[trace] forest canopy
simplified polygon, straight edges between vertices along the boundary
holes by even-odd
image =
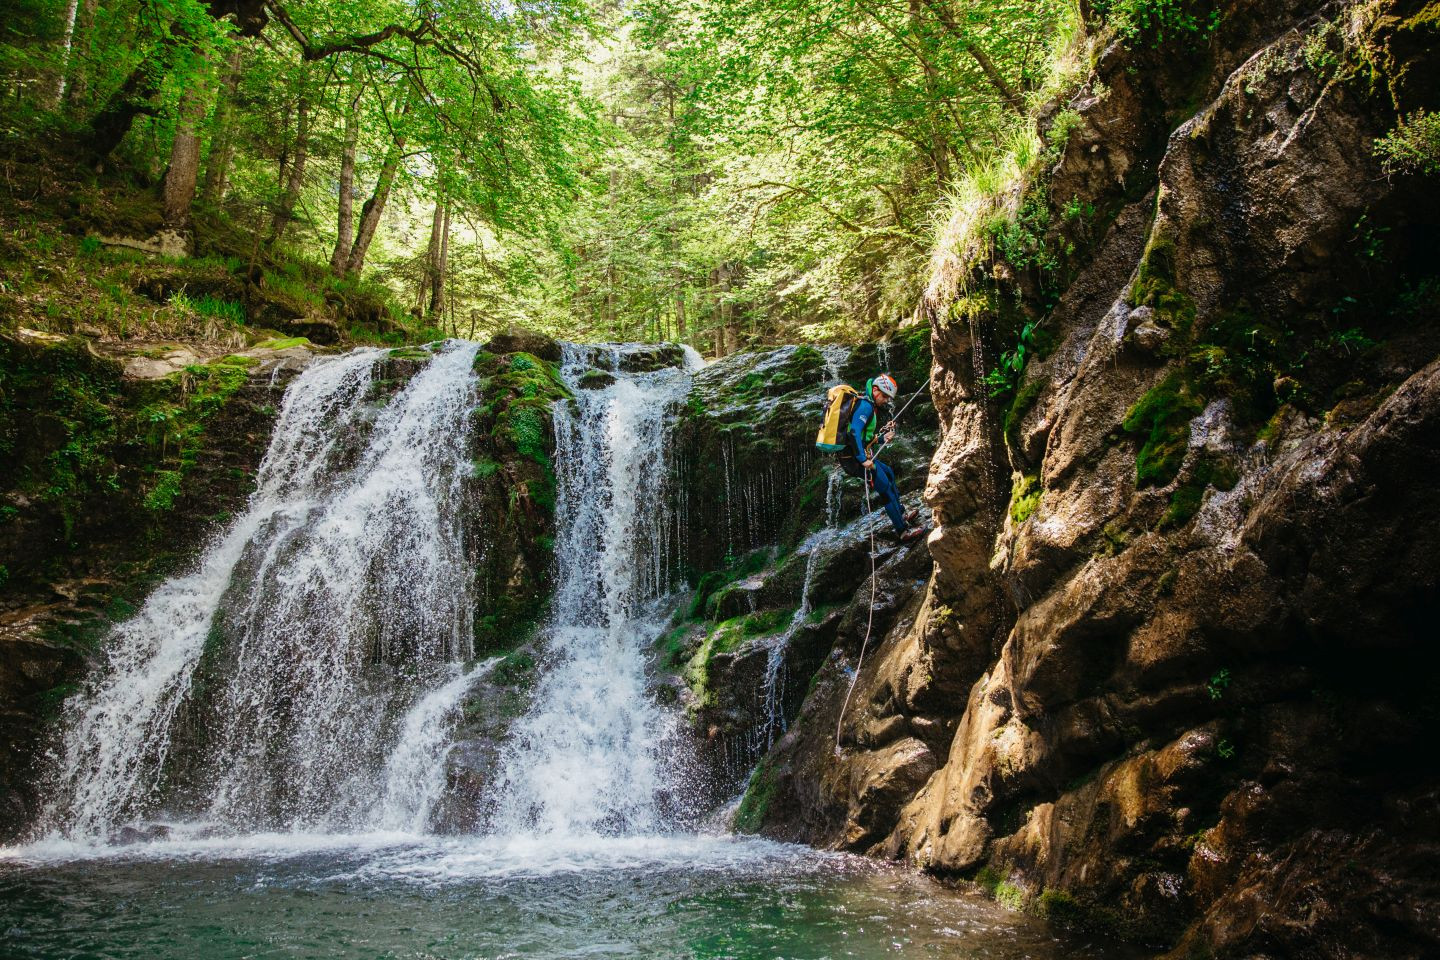
[[[992,169],[1028,119],[1077,29],[1079,11],[1070,0],[643,0],[622,4],[559,0],[488,3],[364,0],[17,0],[0,39],[0,80],[8,91],[2,134],[13,157],[35,142],[156,197],[154,223],[138,215],[131,232],[164,235],[171,253],[192,254],[216,230],[247,238],[246,264],[298,261],[343,283],[382,283],[395,308],[448,333],[473,336],[519,324],[578,339],[682,339],[719,355],[757,341],[858,339],[883,335],[910,317],[938,231],[969,180]]]

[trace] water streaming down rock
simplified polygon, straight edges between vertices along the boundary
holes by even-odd
[[[665,742],[676,733],[675,717],[660,708],[646,692],[646,651],[664,622],[655,602],[676,586],[677,571],[664,562],[673,522],[667,427],[691,383],[688,371],[670,368],[648,373],[622,374],[602,389],[577,389],[574,406],[560,405],[556,412],[558,491],[557,587],[547,631],[547,664],[536,691],[534,709],[513,727],[491,795],[491,831],[503,834],[633,834],[651,832],[666,826],[658,804],[667,788]],[[566,346],[561,375],[576,385],[593,351]],[[693,351],[687,355],[692,365],[700,363]]]
[[[207,552],[193,573],[167,581],[109,641],[107,669],[70,705],[65,740],[56,768],[56,800],[47,812],[43,827],[72,836],[104,838],[128,820],[160,814],[206,817],[229,829],[358,827],[401,819],[400,801],[376,803],[375,788],[410,711],[428,692],[454,681],[455,662],[470,656],[470,578],[461,543],[459,483],[467,469],[467,415],[474,399],[473,344],[448,343],[378,414],[366,400],[382,350],[365,350],[317,362],[291,385],[247,510]]]
[[[383,789],[371,823],[383,829],[420,833],[430,827],[430,815],[445,787],[444,757],[450,747],[456,717],[463,697],[475,682],[492,671],[502,658],[493,656],[467,671],[452,667],[454,678],[420,699],[404,718],[393,750],[382,773]]]
[[[751,762],[763,756],[773,745],[776,739],[789,728],[784,708],[785,686],[787,679],[786,656],[795,637],[813,611],[812,598],[814,579],[824,544],[834,535],[834,522],[827,522],[827,526],[809,537],[796,552],[807,556],[799,604],[784,631],[769,646],[765,673],[761,689],[763,709],[761,723],[752,734],[749,750]]]

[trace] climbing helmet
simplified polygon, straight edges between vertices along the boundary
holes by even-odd
[[[887,373],[881,373],[875,377],[872,382],[874,387],[890,398],[895,398],[898,392],[898,386],[895,380]]]

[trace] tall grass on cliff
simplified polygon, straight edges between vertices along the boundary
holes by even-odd
[[[1027,95],[1026,111],[1010,117],[990,148],[969,161],[937,207],[932,225],[934,239],[926,297],[933,302],[959,293],[971,266],[993,250],[995,227],[1016,217],[1026,190],[1044,161],[1055,162],[1053,147],[1048,151],[1037,127],[1037,114],[1074,94],[1091,69],[1099,46],[1097,37],[1086,29],[1078,7],[1071,5],[1059,22],[1044,59],[1046,66],[1043,81]],[[1056,120],[1062,134],[1066,116],[1063,110]],[[1103,89],[1092,93],[1103,96]]]

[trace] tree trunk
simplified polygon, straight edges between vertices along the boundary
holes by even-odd
[[[93,46],[92,34],[99,0],[79,0],[77,17],[73,28],[70,55],[69,80],[64,92],[66,102],[72,113],[82,106],[88,89],[88,74]]]
[[[287,176],[290,158],[290,137],[291,103],[287,100],[284,105],[281,123],[280,140],[280,147],[277,160],[277,174],[276,183],[277,189],[283,189],[287,181]]]
[[[339,193],[337,237],[331,260],[331,272],[339,277],[344,273],[353,236],[353,210],[355,161],[359,132],[359,122],[358,111],[361,94],[358,83],[346,113],[344,141],[339,178]]]
[[[443,228],[444,212],[443,197],[436,200],[432,218],[432,228],[422,266],[414,310],[415,316],[423,316],[427,310],[433,295],[436,267],[440,253],[440,236]]]
[[[156,112],[152,102],[164,78],[164,72],[159,66],[169,54],[164,50],[155,50],[151,57],[141,61],[101,108],[90,122],[90,131],[82,142],[82,149],[97,163],[108,157],[126,136],[137,116]],[[161,40],[161,47],[173,45],[176,41],[173,31],[169,38]]]
[[[296,106],[296,142],[285,185],[274,212],[266,247],[272,247],[279,242],[292,219],[294,208],[300,194],[308,155],[309,113],[306,94],[302,91]]]
[[[71,66],[71,59],[78,8],[78,0],[68,0],[64,29],[61,42],[61,57],[53,89],[47,97],[45,105],[50,109],[57,109],[61,103],[65,92],[67,76]]]
[[[437,255],[433,263],[433,282],[429,313],[432,317],[441,317],[443,327],[443,316],[445,308],[445,287],[448,269],[448,248],[451,219],[450,204],[448,198],[443,201],[444,213]]]
[[[674,279],[674,292],[673,297],[677,340],[684,341],[686,333],[685,295],[683,270],[678,266],[673,269]]]
[[[232,122],[235,98],[243,63],[242,49],[237,45],[229,57],[227,72],[218,96],[211,126],[212,131],[210,152],[207,161],[202,196],[207,203],[216,203],[222,200],[228,186],[229,167],[233,156],[234,138]]]
[[[355,238],[346,263],[345,274],[351,276],[358,275],[363,268],[366,255],[376,232],[402,159],[406,136],[398,133],[383,164],[372,196],[366,200],[362,207],[361,215]]]
[[[198,131],[208,106],[206,84],[198,76],[182,97],[170,159],[163,186],[163,219],[166,228],[181,234],[188,234],[192,226],[192,209],[198,177],[200,142]]]

